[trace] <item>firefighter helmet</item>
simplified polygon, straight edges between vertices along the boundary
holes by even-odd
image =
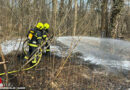
[[[45,29],[49,29],[50,25],[47,23],[45,23],[43,28]]]
[[[36,26],[38,29],[42,30],[44,26],[43,23],[39,22]]]

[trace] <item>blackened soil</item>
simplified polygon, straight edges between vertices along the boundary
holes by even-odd
[[[80,58],[76,57],[81,54],[75,53],[75,54],[68,58],[66,57],[60,57],[53,55],[48,56],[44,55],[43,55],[42,59],[38,65],[34,68],[28,71],[23,71],[9,75],[9,81],[10,85],[19,87],[23,86],[26,87],[26,90],[31,90],[29,89],[38,90],[45,90],[43,89],[50,90],[58,90],[56,89],[63,90],[128,90],[126,89],[130,88],[130,72],[127,72],[127,75],[125,75],[121,73],[115,74],[106,72],[103,68],[102,66],[98,66],[90,64],[88,63],[90,62],[83,62]],[[18,69],[23,65],[22,60],[23,62],[23,57],[21,53],[18,54],[12,53],[4,57],[10,62],[7,64],[9,70],[14,70]],[[0,72],[4,71],[3,70],[2,65],[0,65]],[[63,68],[59,68],[65,63],[63,62],[67,61],[64,66]],[[5,76],[2,76],[3,81],[5,82]],[[29,66],[30,65],[26,66],[29,67]]]

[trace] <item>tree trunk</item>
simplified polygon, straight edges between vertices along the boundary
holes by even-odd
[[[53,7],[52,12],[52,16],[53,22],[52,20],[53,24],[52,23],[53,28],[52,28],[54,32],[54,36],[57,34],[55,33],[56,27],[56,22],[57,10],[57,0],[52,0],[52,7]],[[60,29],[59,31],[59,36],[60,34]]]
[[[129,35],[130,33],[130,14],[128,14],[127,16],[126,14],[125,20],[126,26],[126,30],[128,33]]]
[[[108,0],[102,0],[102,4],[101,9],[102,9],[101,14],[101,37],[103,38],[104,37],[108,37],[108,15],[107,17],[108,13],[107,8]]]
[[[67,25],[68,33],[66,33],[72,35],[72,28],[74,28],[70,26],[72,26],[72,0],[69,0],[68,5],[69,15],[68,13],[67,20]],[[70,33],[70,31],[71,31],[71,32]]]
[[[111,16],[110,21],[110,35],[109,36],[113,38],[117,38],[118,36],[117,37],[117,33],[118,29],[117,31],[118,24],[118,21],[117,20],[122,8],[123,8],[124,2],[124,0],[113,0],[113,4]]]
[[[46,21],[46,10],[47,8],[45,3],[47,2],[45,0],[41,0],[41,19],[42,21]]]
[[[64,0],[61,0],[60,3],[59,14],[60,22],[64,14]]]
[[[81,17],[83,15],[84,7],[84,0],[80,0],[80,11]]]
[[[73,36],[77,35],[76,34],[77,21],[77,0],[75,0],[75,6],[74,19],[74,25],[73,32]]]

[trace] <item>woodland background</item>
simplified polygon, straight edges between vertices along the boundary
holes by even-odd
[[[19,36],[22,37],[26,35],[29,30],[30,29],[35,26],[37,22],[41,22],[45,23],[46,22],[50,24],[51,27],[49,31],[55,34],[55,36],[74,35],[82,35],[93,36],[110,37],[114,38],[123,37],[129,38],[130,36],[130,4],[129,0],[0,0],[0,36],[5,38],[7,39]]]
[[[32,28],[39,22],[46,22],[50,24],[50,33],[57,37],[62,36],[88,36],[106,38],[112,38],[130,40],[130,0],[0,0],[0,43],[5,42],[5,40],[11,40],[16,39],[21,40],[26,37],[27,32]],[[80,53],[74,53],[76,54],[65,57],[58,57],[54,55],[48,56],[44,56],[41,61],[39,65],[34,69],[29,71],[24,71],[14,74],[10,74],[6,76],[2,76],[3,81],[7,84],[10,83],[14,86],[23,86],[29,89],[36,89],[43,90],[43,88],[48,89],[54,89],[58,90],[62,89],[69,90],[75,89],[82,90],[111,90],[121,89],[122,90],[128,90],[130,83],[130,72],[127,73],[127,75],[123,73],[118,73],[115,75],[112,73],[107,73],[99,66],[92,65],[86,62],[80,63],[82,60],[78,58],[78,54],[80,57]],[[8,71],[20,69],[19,68],[24,65],[18,61],[23,60],[22,52],[18,50],[12,52],[5,56],[5,60],[10,63],[7,63]],[[61,69],[61,65],[64,64],[65,60],[68,60],[63,68]],[[57,79],[56,74],[60,69],[61,71]],[[4,72],[3,67],[1,64],[0,72]],[[96,67],[97,71],[94,71]],[[19,46],[20,48],[21,42]],[[2,61],[1,56],[0,59]],[[102,46],[102,41],[101,44]]]

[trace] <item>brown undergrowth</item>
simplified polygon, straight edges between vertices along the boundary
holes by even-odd
[[[130,71],[128,74],[127,72],[127,77],[120,73],[116,75],[116,74],[111,73],[103,72],[103,70],[98,67],[98,70],[91,67],[93,66],[88,63],[84,64],[83,62],[81,63],[82,60],[77,57],[71,57],[65,65],[58,77],[56,77],[57,73],[59,72],[59,68],[62,64],[63,63],[65,58],[63,58],[56,56],[52,55],[50,56],[46,56],[44,55],[40,63],[34,68],[28,71],[24,71],[9,75],[9,81],[11,85],[19,87],[24,86],[28,90],[32,89],[33,90],[118,90],[116,89],[123,90],[128,90],[126,89],[130,88]],[[18,69],[22,64],[23,56],[22,58],[21,54],[17,55],[17,58],[15,57],[16,55],[13,57],[11,56],[13,55],[12,53],[6,56],[5,56],[7,60],[13,60],[8,62],[11,62],[7,64],[9,65],[8,69],[11,70]],[[1,77],[4,79],[4,76]],[[0,72],[2,72],[2,68],[1,70]],[[13,64],[11,65],[8,64]]]

